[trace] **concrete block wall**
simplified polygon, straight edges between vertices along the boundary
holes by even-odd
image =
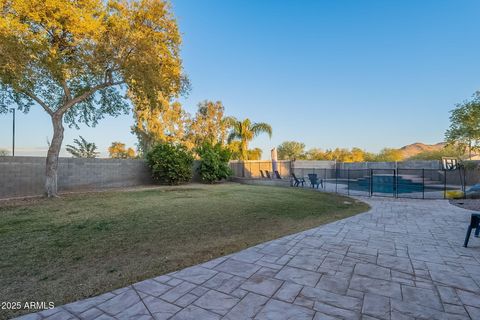
[[[129,187],[154,184],[150,170],[144,160],[140,159],[98,159],[70,158],[59,158],[58,183],[59,192],[96,190],[110,188]],[[46,159],[42,157],[8,157],[0,157],[0,199],[18,197],[42,195],[44,191],[45,173],[45,165]],[[201,162],[196,160],[192,167],[193,181],[200,182],[200,178],[196,170]]]
[[[297,161],[293,161],[293,166],[297,169],[307,168],[324,169],[334,169],[335,167],[335,161],[312,160],[311,160],[295,160]]]
[[[244,161],[236,160],[232,160],[229,164],[232,171],[232,177],[260,178],[261,176],[260,170],[268,171],[273,174],[272,162],[269,160],[250,160]],[[291,175],[290,171],[291,165],[291,161],[285,160],[278,160],[277,163],[277,169],[282,177],[283,178],[287,178]]]
[[[152,182],[150,171],[144,160],[130,159],[90,159],[68,158],[59,158],[58,181],[59,191],[91,190],[107,188],[126,187],[151,184]],[[44,194],[45,168],[45,157],[0,157],[0,198],[6,198],[39,195]]]
[[[333,177],[334,173],[333,169],[335,169],[335,161],[310,160],[297,160],[292,162],[293,171],[297,177],[304,177],[311,173],[317,174],[323,178],[327,179]]]
[[[405,170],[410,169],[414,170],[425,169],[428,174],[434,176],[438,181],[438,170],[442,168],[440,161],[425,161],[421,160],[417,161],[393,162],[368,162],[344,163],[332,161],[308,160],[298,160],[294,161],[278,161],[278,167],[282,177],[290,177],[290,168],[298,176],[305,176],[310,173],[316,173],[325,178],[331,178],[335,176],[334,168],[340,169],[339,178],[346,178],[347,174],[345,170],[349,169],[350,178],[359,178],[365,176],[365,170],[371,169],[380,170],[386,170],[401,169]],[[260,177],[260,170],[267,170],[271,171],[272,165],[271,161],[267,160],[261,161],[231,161],[230,165],[233,171],[233,177],[241,177],[256,178]]]

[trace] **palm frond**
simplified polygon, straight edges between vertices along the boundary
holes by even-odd
[[[254,136],[258,136],[261,133],[267,133],[271,139],[272,133],[272,128],[269,124],[265,123],[261,122],[263,123],[255,123],[251,126],[250,130],[251,130]]]
[[[229,116],[230,117],[225,117],[223,120],[224,124],[228,126],[229,127],[233,127],[238,121],[235,117]]]
[[[227,139],[227,143],[231,143],[234,140],[238,138],[240,138],[240,137],[237,132],[233,131],[231,132],[230,132]]]

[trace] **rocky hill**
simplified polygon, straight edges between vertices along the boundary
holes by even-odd
[[[442,142],[435,144],[430,145],[422,143],[417,142],[417,143],[410,144],[402,147],[400,149],[402,153],[404,158],[408,158],[410,157],[418,154],[425,151],[435,151],[444,148],[445,144],[446,143]]]

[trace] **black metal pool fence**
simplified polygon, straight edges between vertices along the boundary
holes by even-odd
[[[346,169],[324,168],[293,168],[288,161],[279,161],[277,168],[282,179],[290,182],[293,187],[294,183],[292,172],[298,178],[305,181],[303,187],[311,187],[308,174],[316,175],[324,182],[319,187],[326,191],[349,195],[390,197],[399,198],[438,199],[448,198],[459,191],[463,191],[478,183],[480,176],[478,170],[465,170],[421,169]],[[271,161],[260,161],[252,164],[232,163],[231,166],[234,176],[252,179],[277,179],[272,171]],[[270,178],[265,174],[269,171]]]
[[[473,179],[468,179],[468,173],[466,174],[461,170],[410,169],[308,169],[301,168],[292,170],[296,177],[304,181],[304,187],[310,187],[310,182],[309,175],[315,175],[323,181],[320,187],[327,191],[349,195],[370,196],[376,196],[402,198],[435,199],[448,198],[454,194],[459,195],[460,191],[464,192],[465,188],[476,183]]]

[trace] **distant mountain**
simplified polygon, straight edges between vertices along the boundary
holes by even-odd
[[[401,147],[400,149],[402,153],[404,158],[408,158],[410,157],[418,154],[425,151],[435,151],[440,150],[444,148],[446,144],[445,142],[441,142],[436,144],[431,145],[418,142],[416,143],[411,144]]]

